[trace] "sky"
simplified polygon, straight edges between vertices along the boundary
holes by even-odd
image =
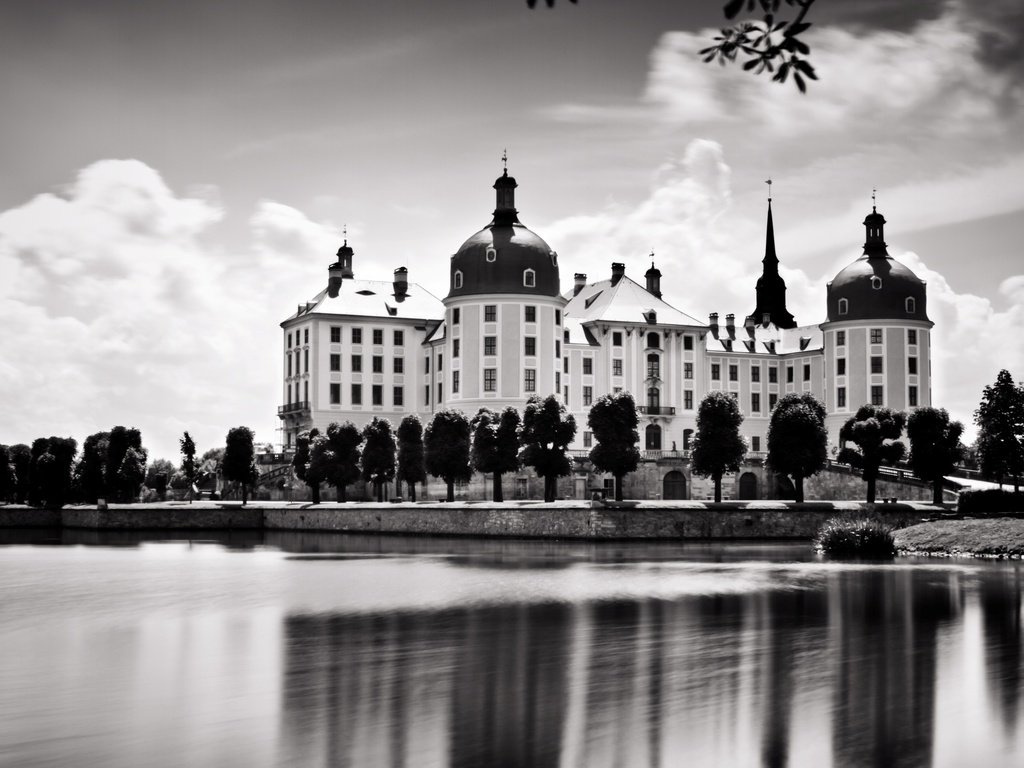
[[[0,444],[53,435],[85,436],[118,424],[139,427],[151,458],[178,459],[178,437],[189,429],[201,451],[222,445],[228,428],[248,424],[261,442],[280,442],[275,408],[281,403],[281,321],[322,289],[346,225],[357,278],[388,279],[398,266],[440,299],[447,293],[447,257],[488,221],[506,148],[522,221],[558,251],[564,289],[577,271],[602,280],[617,260],[639,281],[654,252],[667,301],[691,315],[750,313],[763,250],[767,179],[771,177],[776,241],[791,310],[802,325],[825,319],[825,283],[860,253],[874,188],[891,252],[927,281],[933,332],[933,401],[969,427],[983,387],[1003,368],[1024,379],[1024,7],[1016,0],[929,1],[817,0],[806,37],[820,78],[805,94],[734,68],[703,64],[697,54],[724,22],[721,0],[585,0],[529,10],[524,0],[184,0],[140,3],[129,0],[38,0],[0,6]]]

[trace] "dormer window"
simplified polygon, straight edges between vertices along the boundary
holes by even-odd
[[[496,261],[496,250],[493,246],[489,246],[486,250],[485,255],[486,261],[492,263]]]
[[[882,286],[882,279],[876,275],[877,276],[872,276],[871,281],[870,280],[872,289],[876,290],[880,290]]]
[[[914,297],[907,297],[905,300],[905,309],[908,314],[914,314],[916,311],[916,301]]]
[[[550,252],[550,257],[552,266],[556,266],[557,268],[557,253],[553,251]]]
[[[535,271],[532,269],[526,269],[523,273],[523,283],[524,287],[535,287]]]
[[[454,289],[461,289],[463,286],[463,274],[461,270],[457,270],[454,275],[453,279],[453,283]]]
[[[845,297],[838,300],[838,315],[846,315],[848,312],[848,301]]]

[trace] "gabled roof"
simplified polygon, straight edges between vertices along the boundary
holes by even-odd
[[[337,296],[332,298],[325,289],[291,315],[285,322],[313,313],[347,316],[408,319],[441,319],[444,315],[443,303],[419,284],[409,282],[406,294],[400,302],[394,295],[394,284],[388,281],[355,279],[347,278],[342,281]]]
[[[767,356],[777,356],[820,351],[823,347],[823,333],[818,325],[799,326],[787,329],[780,328],[773,323],[754,325],[753,339],[744,325],[735,325],[735,339],[730,339],[726,326],[720,324],[718,338],[709,332],[705,339],[706,350],[710,353],[740,353]]]
[[[571,292],[564,295],[569,301],[565,309],[565,316],[581,323],[601,321],[612,323],[632,323],[643,324],[650,323],[650,312],[655,311],[655,324],[659,326],[670,325],[706,328],[707,324],[680,311],[650,293],[641,285],[623,275],[614,286],[611,279],[585,285],[575,297]]]

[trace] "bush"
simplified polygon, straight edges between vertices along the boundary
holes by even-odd
[[[989,490],[961,491],[959,495],[957,510],[961,513],[972,514],[984,514],[1018,512],[1024,512],[1024,494],[1016,494],[1011,491],[996,489]]]
[[[828,556],[843,558],[890,559],[896,555],[895,543],[891,527],[879,521],[870,519],[846,519],[834,518],[824,525],[818,535],[816,542],[818,549]]]

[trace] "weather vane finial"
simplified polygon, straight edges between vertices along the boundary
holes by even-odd
[[[876,209],[876,188],[873,188],[872,193],[873,209],[873,213],[877,212]]]
[[[768,178],[765,183],[768,185],[768,202],[770,203],[772,200],[771,191],[771,187],[773,182],[771,178]]]
[[[502,160],[503,164],[503,171],[507,174],[507,148],[503,150]]]
[[[343,232],[344,244],[347,245],[347,223],[343,225]]]

